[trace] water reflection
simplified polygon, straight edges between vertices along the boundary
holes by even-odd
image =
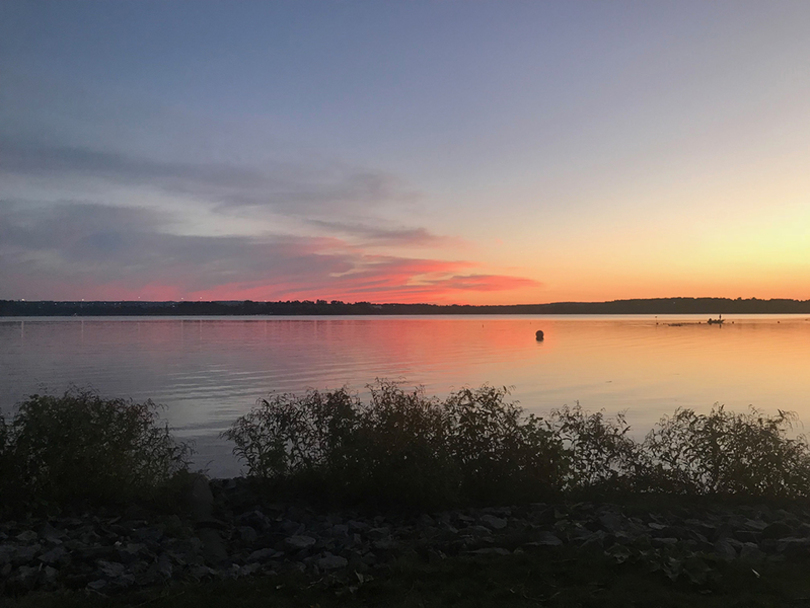
[[[429,392],[443,394],[452,389],[487,382],[516,387],[512,396],[528,409],[543,414],[552,408],[580,401],[588,409],[627,410],[627,417],[639,434],[676,407],[692,407],[706,412],[716,401],[738,410],[750,404],[774,413],[777,408],[797,410],[802,420],[810,421],[810,406],[804,402],[810,388],[810,323],[805,316],[729,317],[723,326],[707,326],[705,317],[660,317],[461,317],[329,318],[44,319],[0,320],[0,405],[5,411],[25,395],[44,390],[61,393],[70,383],[94,387],[106,395],[151,399],[167,405],[166,416],[184,437],[197,437],[200,463],[209,465],[215,475],[236,472],[216,434],[270,390],[282,392],[347,385],[359,389],[376,378],[400,379],[410,384],[423,383]],[[535,331],[544,330],[545,341],[537,342]]]

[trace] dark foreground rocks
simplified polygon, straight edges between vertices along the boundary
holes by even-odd
[[[191,502],[184,506],[184,517],[161,515],[133,508],[116,515],[85,514],[79,517],[39,518],[0,522],[0,594],[19,595],[37,589],[84,589],[106,595],[133,588],[184,582],[277,574],[294,571],[317,577],[325,576],[368,577],[390,561],[404,556],[433,561],[452,555],[501,555],[563,545],[602,553],[615,562],[642,561],[647,570],[659,570],[674,580],[682,577],[700,585],[711,573],[713,564],[727,560],[743,560],[755,567],[758,562],[810,557],[810,511],[798,506],[786,510],[763,506],[668,507],[655,509],[594,503],[552,504],[539,503],[521,507],[472,509],[417,515],[364,515],[358,512],[325,513],[294,505],[272,504],[260,500],[244,479],[214,480],[209,486],[196,485]]]

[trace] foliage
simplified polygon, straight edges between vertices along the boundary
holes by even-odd
[[[121,399],[103,399],[91,391],[73,389],[62,396],[32,395],[20,404],[11,420],[0,423],[0,479],[5,495],[17,501],[49,501],[61,504],[82,501],[101,503],[122,502],[148,496],[175,473],[187,466],[186,458],[190,453],[189,446],[175,441],[166,425],[159,424],[157,406],[150,401],[135,403]]]
[[[615,420],[607,419],[602,411],[592,413],[584,411],[578,402],[574,407],[565,406],[552,412],[551,421],[555,434],[561,439],[569,458],[569,466],[565,480],[565,488],[569,490],[609,492],[626,491],[632,488],[636,474],[639,468],[639,447],[628,435],[629,427],[623,413],[618,414]]]
[[[647,460],[647,484],[655,488],[673,493],[705,495],[740,495],[781,498],[806,497],[810,491],[810,450],[805,436],[788,437],[796,415],[780,410],[776,416],[767,417],[753,407],[746,413],[733,413],[716,404],[708,415],[698,414],[689,409],[677,410],[673,416],[663,418],[647,436],[643,445],[643,452]]]
[[[514,403],[504,401],[509,389],[485,385],[477,389],[465,388],[450,395],[443,404],[450,419],[448,440],[452,456],[463,472],[463,495],[475,498],[478,502],[519,501],[540,497],[558,489],[567,460],[560,439],[543,419],[532,415],[524,416],[523,410]]]
[[[504,401],[508,389],[484,386],[477,390],[465,389],[451,395],[444,401],[426,397],[420,388],[407,393],[394,383],[380,381],[368,387],[371,399],[365,404],[345,388],[323,393],[314,390],[301,397],[286,394],[259,401],[256,408],[238,420],[224,435],[236,444],[234,451],[247,465],[250,476],[276,481],[308,486],[310,490],[343,502],[375,502],[382,505],[421,506],[445,506],[462,502],[524,499],[556,488],[561,449],[541,420],[531,416],[525,419],[519,407]]]
[[[736,414],[716,405],[708,416],[684,409],[662,419],[641,443],[633,440],[623,413],[610,420],[603,412],[589,413],[578,404],[553,411],[549,419],[526,415],[519,406],[506,400],[509,390],[485,385],[477,389],[463,388],[442,400],[426,397],[421,389],[407,392],[394,383],[380,381],[369,387],[370,399],[366,404],[345,388],[330,392],[309,391],[305,396],[277,395],[262,401],[223,435],[235,443],[234,453],[246,463],[249,475],[333,501],[436,507],[461,504],[532,501],[557,493],[597,496],[636,493],[793,498],[810,496],[810,447],[804,436],[790,437],[794,415],[784,412],[770,418],[755,410]]]

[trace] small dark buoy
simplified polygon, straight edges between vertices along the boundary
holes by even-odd
[[[544,339],[544,333],[542,330],[538,330],[536,333],[536,340],[539,341],[543,341]]]

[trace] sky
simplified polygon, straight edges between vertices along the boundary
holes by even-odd
[[[798,1],[547,2],[455,1],[149,1],[0,1],[0,299],[53,300],[314,300],[502,304],[690,296],[810,299],[810,2]]]

